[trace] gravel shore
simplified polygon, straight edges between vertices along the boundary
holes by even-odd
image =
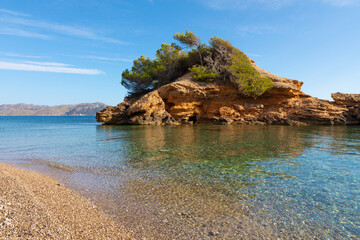
[[[0,239],[131,239],[130,234],[123,228],[103,214],[95,207],[64,186],[59,182],[49,177],[30,171],[15,168],[5,164],[0,164]]]

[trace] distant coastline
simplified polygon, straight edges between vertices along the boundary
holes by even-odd
[[[108,106],[106,104],[97,102],[98,103],[86,103],[67,105],[59,105],[53,106],[43,105],[27,104],[23,103],[17,104],[6,104],[0,105],[0,116],[95,116],[97,112],[103,109]]]

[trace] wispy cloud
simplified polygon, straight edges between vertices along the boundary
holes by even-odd
[[[237,28],[236,31],[238,34],[243,35],[258,34],[262,34],[273,33],[279,30],[275,27],[266,25],[264,26],[242,26]]]
[[[109,57],[95,56],[84,56],[84,58],[86,58],[98,60],[104,61],[119,62],[133,62],[133,60],[125,58],[113,58]]]
[[[256,5],[263,5],[267,7],[275,8],[279,8],[289,4],[295,1],[296,0],[198,0],[198,1],[207,6],[211,8],[216,10],[241,9],[245,9],[251,6]]]
[[[38,62],[32,62],[18,63],[12,62],[0,61],[0,69],[7,70],[28,71],[50,72],[59,73],[80,74],[91,75],[95,75],[102,74],[103,72],[97,69],[93,69],[75,68],[68,67],[67,68],[68,64],[43,62],[44,63]]]
[[[130,44],[129,43],[114,38],[102,36],[90,29],[82,27],[77,27],[61,24],[24,18],[22,13],[19,13],[8,10],[2,9],[2,11],[7,13],[11,12],[13,16],[4,15],[0,17],[0,23],[3,25],[0,29],[0,34],[6,35],[10,35],[28,37],[33,37],[43,39],[50,39],[49,32],[58,34],[87,39],[94,40],[123,45]],[[38,34],[38,31],[45,31],[46,35],[42,32]],[[23,30],[24,27],[30,28],[26,30]]]
[[[17,36],[24,37],[35,38],[42,39],[46,39],[44,40],[50,39],[50,36],[43,34],[29,31],[21,29],[21,28],[8,27],[4,26],[0,26],[0,34],[3,35]],[[0,21],[1,23],[1,19]]]
[[[13,11],[5,9],[0,9],[0,12],[16,16],[21,16],[26,17],[31,16],[31,15],[15,11]]]
[[[267,8],[277,9],[282,7],[291,5],[297,2],[304,1],[302,0],[197,0],[197,1],[210,8],[217,10],[231,10],[246,9],[253,6],[263,6]],[[360,0],[310,0],[307,2],[320,2],[331,5],[336,6],[353,6],[360,5]]]
[[[72,65],[62,63],[54,62],[45,62],[31,61],[27,61],[24,63],[30,64],[44,66],[50,66],[63,67],[67,67]]]
[[[355,6],[359,5],[360,7],[360,0],[322,0],[323,2],[331,5],[344,7],[347,6]]]
[[[8,57],[24,58],[32,58],[36,59],[43,58],[48,58],[48,56],[43,56],[27,55],[17,53],[7,52],[2,52],[1,54]]]
[[[263,57],[259,54],[255,53],[247,53],[248,56],[253,57],[258,57],[256,58]]]

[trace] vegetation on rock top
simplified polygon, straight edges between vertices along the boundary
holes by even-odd
[[[220,83],[231,83],[245,96],[256,98],[272,88],[273,84],[271,78],[262,77],[252,66],[249,58],[241,51],[237,48],[233,46],[227,41],[215,36],[209,39],[209,45],[201,43],[201,39],[192,32],[187,29],[185,33],[176,33],[173,38],[181,44],[181,46],[176,43],[169,44],[163,43],[160,48],[156,52],[156,58],[153,60],[148,57],[142,56],[135,60],[131,69],[126,69],[122,74],[122,80],[121,84],[128,89],[130,95],[142,95],[174,81],[190,71],[194,80],[209,82],[216,81]]]

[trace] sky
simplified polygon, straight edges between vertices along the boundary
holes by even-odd
[[[0,0],[0,104],[8,104],[23,103],[49,105],[101,102],[111,105],[115,105],[121,102],[128,92],[121,84],[121,72],[132,66],[132,61],[142,55],[152,57],[162,43],[172,43],[174,33],[183,32],[187,29],[194,32],[206,43],[211,36],[217,36],[229,41],[253,59],[258,66],[277,75],[302,81],[304,92],[318,98],[331,99],[330,94],[334,92],[360,93],[360,0],[105,0],[26,0]]]

